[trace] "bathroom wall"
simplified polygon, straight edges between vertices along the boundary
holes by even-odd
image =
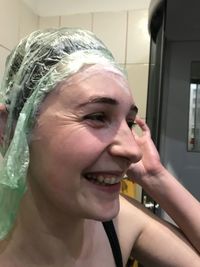
[[[33,31],[38,28],[38,24],[39,20],[37,15],[36,15],[20,0],[1,0],[0,4],[0,26],[1,24],[0,31],[0,83],[3,76],[6,59],[9,54],[11,50],[19,41],[22,38],[29,33]],[[1,154],[0,155],[0,164],[2,159]]]
[[[33,13],[21,0],[1,0],[0,15],[0,26],[1,24],[0,31],[0,82],[2,79],[6,58],[10,51],[19,41],[23,37],[34,30],[38,28],[38,16]]]
[[[149,36],[147,30],[147,22],[148,10],[136,10],[116,12],[92,13],[86,13],[73,15],[69,15],[57,17],[39,17],[32,12],[21,0],[1,0],[0,17],[0,81],[2,77],[6,58],[10,51],[19,41],[23,37],[34,30],[39,28],[54,27],[61,27],[65,26],[74,27],[81,27],[91,30],[105,42],[115,56],[116,60],[126,68],[128,75],[129,82],[134,94],[134,98],[139,108],[139,113],[141,117],[145,117],[146,107],[147,84],[149,55]]]
[[[147,30],[148,10],[128,10],[130,11],[112,12],[86,13],[56,17],[39,17],[39,28],[56,27],[62,27],[66,26],[71,27],[79,27],[93,31],[110,49],[118,62],[126,68],[130,85],[133,92],[135,101],[139,109],[139,113],[141,117],[145,118],[146,112],[147,85],[148,71],[150,38]]]

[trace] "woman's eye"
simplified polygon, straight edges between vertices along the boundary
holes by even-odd
[[[130,129],[134,128],[136,125],[135,121],[133,120],[127,120],[127,124]]]
[[[106,117],[104,113],[98,112],[100,113],[95,113],[89,114],[85,116],[84,115],[84,119],[86,119],[90,120],[104,123],[106,121]]]

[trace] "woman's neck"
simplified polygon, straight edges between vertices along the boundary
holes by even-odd
[[[90,252],[92,240],[93,232],[95,232],[97,222],[83,219],[77,217],[72,214],[67,214],[57,210],[55,206],[48,210],[45,203],[40,203],[40,207],[35,202],[33,196],[29,190],[21,203],[21,205],[16,227],[13,233],[12,238],[7,247],[7,253],[13,255],[27,266],[32,266],[31,263],[36,261],[41,264],[51,266],[49,262],[54,263],[52,266],[64,266],[64,262],[68,263],[87,256]],[[87,235],[87,239],[83,238]],[[23,264],[19,265],[23,267]]]

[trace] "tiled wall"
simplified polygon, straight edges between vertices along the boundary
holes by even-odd
[[[11,50],[19,41],[23,37],[34,30],[38,28],[38,17],[20,0],[1,0],[0,4],[0,26],[1,24],[0,31],[0,83],[3,76],[5,65],[6,59],[9,54]],[[0,155],[0,164],[1,162],[1,153]]]
[[[140,114],[141,117],[145,117],[146,107],[147,84],[149,53],[149,36],[147,30],[147,20],[148,10],[137,10],[117,12],[91,13],[54,17],[42,17],[38,18],[21,0],[1,0],[0,17],[0,81],[2,77],[6,58],[10,51],[19,41],[23,37],[37,28],[58,27],[68,26],[71,27],[81,27],[92,31],[101,39],[102,39],[112,52],[118,62],[124,66],[127,70],[129,82],[132,89],[135,101],[139,108]]]
[[[124,66],[127,70],[128,78],[131,89],[132,89],[134,98],[136,103],[139,108],[139,113],[141,117],[145,118],[146,112],[147,83],[148,75],[149,51],[149,46],[150,42],[149,35],[147,30],[148,10],[131,10],[133,11],[112,12],[79,14],[57,17],[39,17],[39,28],[56,27],[77,27],[87,29],[93,31],[110,49],[118,62]]]
[[[0,28],[0,82],[2,79],[6,57],[10,52],[10,51],[19,41],[23,37],[34,30],[38,28],[38,17],[20,0],[1,0],[0,13],[0,23],[1,27]]]

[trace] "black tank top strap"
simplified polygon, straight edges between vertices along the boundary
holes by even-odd
[[[103,225],[106,233],[109,240],[113,255],[116,265],[116,267],[123,267],[123,264],[121,251],[118,238],[117,236],[113,222],[114,221],[106,221],[108,222],[103,222]]]

